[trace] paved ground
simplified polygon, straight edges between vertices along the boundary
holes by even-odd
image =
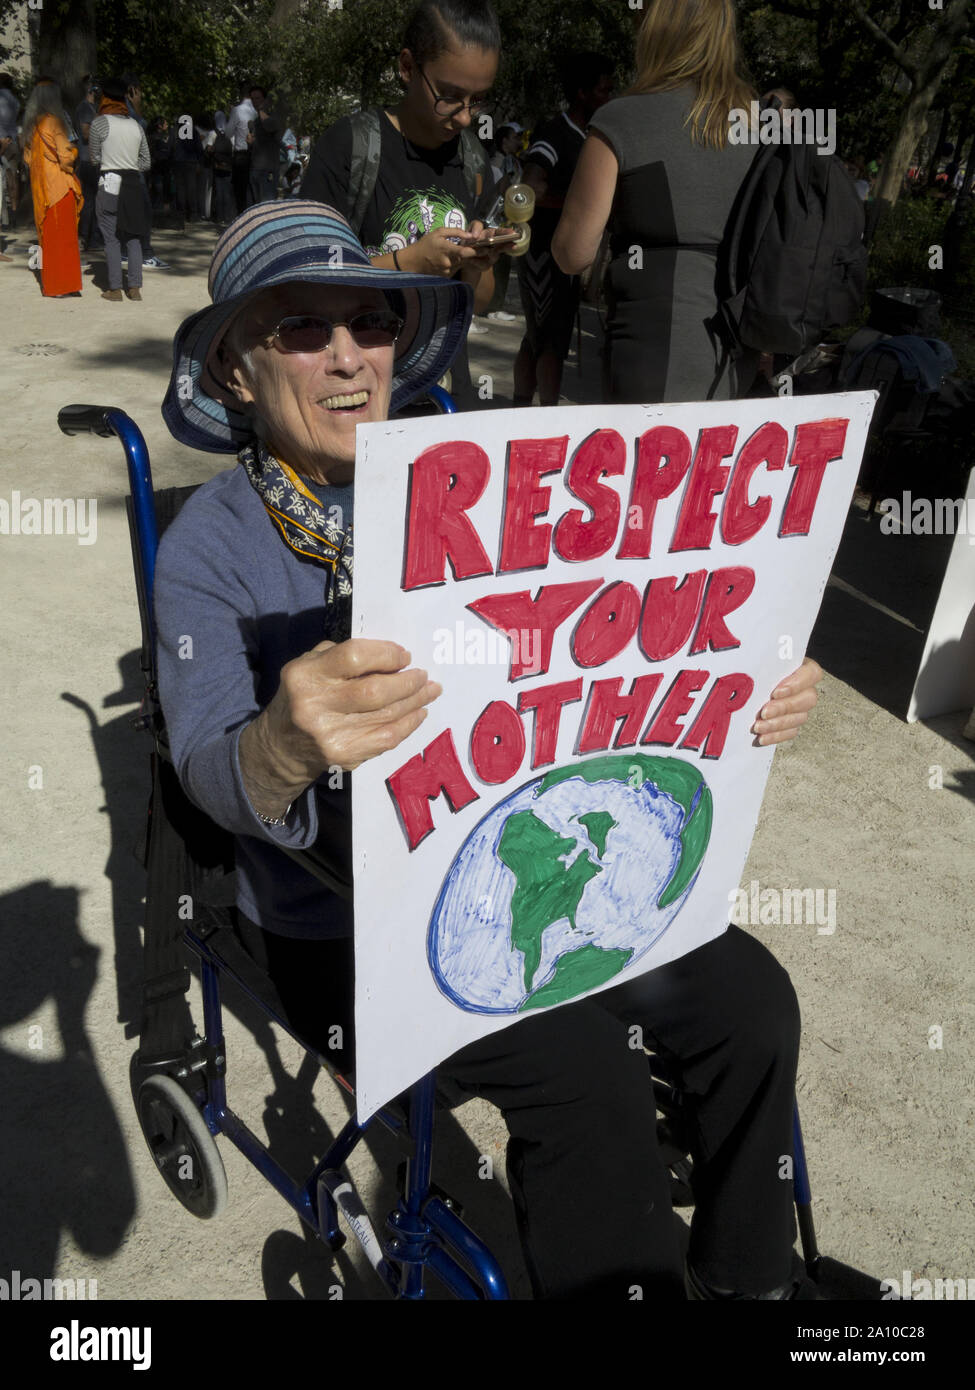
[[[203,1225],[184,1213],[159,1181],[138,1131],[126,1078],[138,1000],[141,877],[134,850],[145,817],[147,739],[136,732],[138,627],[123,503],[124,471],[117,441],[62,437],[54,424],[58,407],[76,401],[118,405],[133,415],[147,435],[157,485],[197,482],[211,475],[213,460],[175,445],[159,417],[173,333],[180,320],[205,302],[205,270],[214,234],[199,228],[156,238],[173,271],[146,275],[145,303],[108,304],[86,283],[80,300],[45,301],[26,265],[26,235],[10,248],[17,263],[2,267],[4,405],[0,498],[97,498],[97,538],[89,545],[67,535],[0,535],[6,737],[2,753],[4,805],[0,1092],[4,1096],[1,1171],[6,1201],[0,1236],[0,1276],[96,1279],[99,1297],[134,1299],[335,1297],[377,1297],[360,1265],[312,1246],[283,1202],[224,1141],[231,1204],[221,1220]],[[836,931],[819,935],[815,926],[755,926],[794,976],[805,1025],[799,1089],[821,1248],[833,1258],[882,1277],[975,1278],[972,950],[973,744],[962,739],[963,715],[908,727],[902,717],[944,558],[941,542],[884,536],[854,508],[812,646],[827,671],[820,710],[794,747],[778,752],[744,884],[835,890]],[[322,1133],[343,1121],[346,1110],[330,1082],[312,1086],[290,1042],[256,1044],[244,1009],[228,1014],[230,1098],[257,1132],[299,1163],[321,1151]],[[437,1172],[502,1255],[520,1297],[527,1293],[502,1180],[478,1181],[479,1155],[490,1154],[503,1172],[503,1128],[490,1108],[477,1101],[442,1119]],[[471,341],[474,372],[493,376],[496,404],[506,404],[520,325],[492,327]],[[594,399],[599,341],[583,339],[585,376],[570,362],[564,387],[569,400]],[[376,1168],[370,1152],[351,1166],[370,1186]],[[390,1145],[377,1141],[375,1153],[390,1173]]]

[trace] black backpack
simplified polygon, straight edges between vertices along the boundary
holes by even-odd
[[[381,156],[381,108],[375,107],[358,111],[351,116],[352,140],[349,187],[347,193],[350,227],[359,238],[363,221],[377,181]],[[460,131],[460,150],[464,177],[468,190],[470,207],[475,208],[484,191],[493,187],[488,159],[482,143],[469,127]]]
[[[226,134],[221,132],[216,137],[210,148],[210,158],[215,169],[223,171],[232,169],[233,157],[233,146],[231,140]]]
[[[725,349],[724,363],[748,349],[797,357],[831,328],[849,323],[861,306],[866,291],[867,249],[863,241],[865,221],[864,205],[847,170],[836,156],[820,154],[815,144],[780,144],[760,147],[733,206],[717,256],[718,312],[711,325]]]

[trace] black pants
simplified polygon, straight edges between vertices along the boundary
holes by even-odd
[[[759,1294],[787,1281],[794,1233],[791,1183],[783,1175],[783,1157],[791,1154],[791,1125],[799,1031],[798,1008],[788,975],[761,944],[732,926],[727,933],[672,964],[579,1003],[534,1014],[456,1053],[439,1067],[438,1076],[467,1094],[483,1096],[501,1109],[509,1130],[508,1175],[535,1298],[601,1298],[626,1302],[637,1284],[645,1299],[683,1299],[682,1273],[667,1178],[657,1147],[655,1106],[641,1037],[678,1071],[691,1129],[696,1203],[689,1258],[699,1274],[714,1286]],[[352,940],[305,942],[277,936],[242,918],[237,931],[244,946],[275,983],[295,1031],[349,1072],[354,1069]]]
[[[102,239],[97,225],[95,211],[99,172],[98,168],[87,160],[78,162],[75,168],[82,186],[83,202],[78,229],[79,237],[87,249],[94,250]]]
[[[232,162],[232,184],[237,216],[248,207],[248,197],[251,154],[249,150],[234,151]]]
[[[197,162],[173,162],[176,208],[184,220],[194,219],[198,216],[197,193],[197,174],[199,166]]]
[[[231,174],[229,170],[215,169],[213,177],[213,199],[212,216],[215,223],[227,225],[234,220],[237,214],[233,191]]]

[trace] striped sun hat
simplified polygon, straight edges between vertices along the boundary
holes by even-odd
[[[390,413],[394,413],[442,378],[465,338],[472,314],[472,292],[467,284],[438,277],[414,275],[373,266],[342,214],[322,203],[299,200],[258,203],[238,217],[218,239],[207,282],[213,304],[183,321],[174,339],[172,374],[161,412],[170,431],[181,443],[210,452],[234,453],[254,435],[253,423],[223,382],[217,351],[233,318],[248,300],[268,288],[294,282],[375,288],[389,292],[393,309],[406,321],[395,348]]]

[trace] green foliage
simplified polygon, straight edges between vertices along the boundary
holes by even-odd
[[[397,100],[400,89],[394,66],[406,20],[413,6],[410,0],[345,0],[341,9],[330,10],[323,4],[308,4],[273,32],[273,61],[286,90],[297,130],[305,133],[319,133],[341,116],[366,105]]]
[[[969,217],[961,249],[958,271],[949,292],[945,284],[945,270],[931,267],[932,248],[945,246],[947,224],[954,204],[929,195],[902,198],[881,222],[870,248],[869,290],[908,285],[935,290],[943,296],[943,322],[941,335],[952,347],[962,375],[975,379],[975,212]]]
[[[196,113],[234,104],[241,80],[271,84],[267,26],[274,9],[274,0],[209,0],[204,4],[187,4],[182,0],[97,0],[98,72],[103,76],[132,72],[143,79],[143,115],[163,114],[170,118],[185,112]]]
[[[396,60],[414,0],[343,0],[342,10],[329,10],[325,5],[307,4],[275,32],[274,62],[288,88],[297,124],[302,131],[317,131],[361,105],[396,102],[401,91],[396,71]],[[517,119],[528,125],[564,106],[557,63],[563,54],[588,49],[603,52],[618,66],[620,80],[627,81],[632,58],[632,23],[634,13],[620,0],[495,0],[504,40],[495,93],[498,120]]]

